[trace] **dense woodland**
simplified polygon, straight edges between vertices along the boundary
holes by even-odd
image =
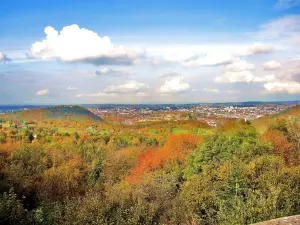
[[[279,119],[270,124],[266,132],[260,133],[251,123],[240,120],[233,120],[222,123],[218,128],[210,128],[205,124],[195,121],[176,121],[142,124],[134,126],[113,126],[104,122],[86,121],[77,122],[64,120],[18,121],[1,119],[0,140],[0,224],[169,224],[247,224],[300,213],[300,119]]]

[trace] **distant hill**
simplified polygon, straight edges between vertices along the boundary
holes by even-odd
[[[300,105],[295,105],[297,106],[292,107],[277,114],[269,116],[265,116],[252,121],[252,123],[258,130],[258,131],[262,133],[263,132],[276,120],[282,118],[300,118]]]
[[[283,111],[273,116],[273,118],[280,117],[287,117],[285,116],[292,117],[300,117],[300,105],[295,106],[293,107]]]
[[[258,223],[252,224],[253,225],[299,225],[300,223],[300,215],[294,215],[296,216],[292,216],[280,218],[271,220]]]
[[[212,103],[213,106],[233,106],[248,107],[260,105],[292,105],[299,104],[300,102],[299,100],[294,100],[296,101],[281,101],[269,102],[257,101],[239,102],[234,102],[216,103]]]
[[[103,121],[99,117],[95,115],[88,110],[80,106],[55,106],[51,107],[37,109],[20,111],[12,113],[7,114],[6,117],[13,119],[31,120],[35,121],[42,120],[53,120],[53,119],[57,120],[86,121]]]

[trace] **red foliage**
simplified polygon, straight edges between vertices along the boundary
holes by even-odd
[[[172,134],[163,148],[149,150],[140,154],[138,159],[139,163],[138,162],[138,167],[132,170],[130,176],[126,179],[131,182],[140,180],[141,176],[144,174],[163,167],[165,163],[171,160],[183,161],[189,153],[193,151],[200,142],[200,137],[192,134],[182,134],[178,135]]]

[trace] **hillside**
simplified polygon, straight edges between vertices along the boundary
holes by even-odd
[[[293,107],[283,111],[277,114],[269,116],[265,116],[252,121],[252,123],[257,129],[260,133],[263,133],[275,120],[283,118],[289,119],[288,118],[292,119],[293,118],[300,118],[300,105],[297,105]]]
[[[39,109],[29,110],[20,111],[8,114],[4,117],[11,119],[34,120],[32,121],[47,120],[54,120],[52,119],[58,120],[79,121],[103,121],[99,117],[95,115],[88,110],[80,106],[55,106],[51,107],[43,108]]]
[[[298,215],[295,216],[285,217],[271,220],[267,221],[254,224],[252,225],[296,225],[300,224],[300,216]]]

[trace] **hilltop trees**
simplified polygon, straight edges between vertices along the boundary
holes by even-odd
[[[288,135],[288,129],[284,129],[280,126],[280,131],[274,131],[274,128],[266,132],[261,141],[256,133],[251,127],[245,127],[239,128],[233,132],[218,133],[203,141],[199,148],[194,151],[189,160],[188,165],[185,170],[185,175],[187,182],[183,185],[181,195],[191,215],[198,223],[221,224],[248,224],[272,218],[280,217],[284,215],[291,215],[299,213],[299,198],[298,194],[300,186],[299,179],[299,173],[295,173],[295,169],[300,169],[296,167],[290,167],[295,155],[285,153],[290,150],[292,143],[288,142],[284,135]],[[272,141],[273,146],[266,142]]]

